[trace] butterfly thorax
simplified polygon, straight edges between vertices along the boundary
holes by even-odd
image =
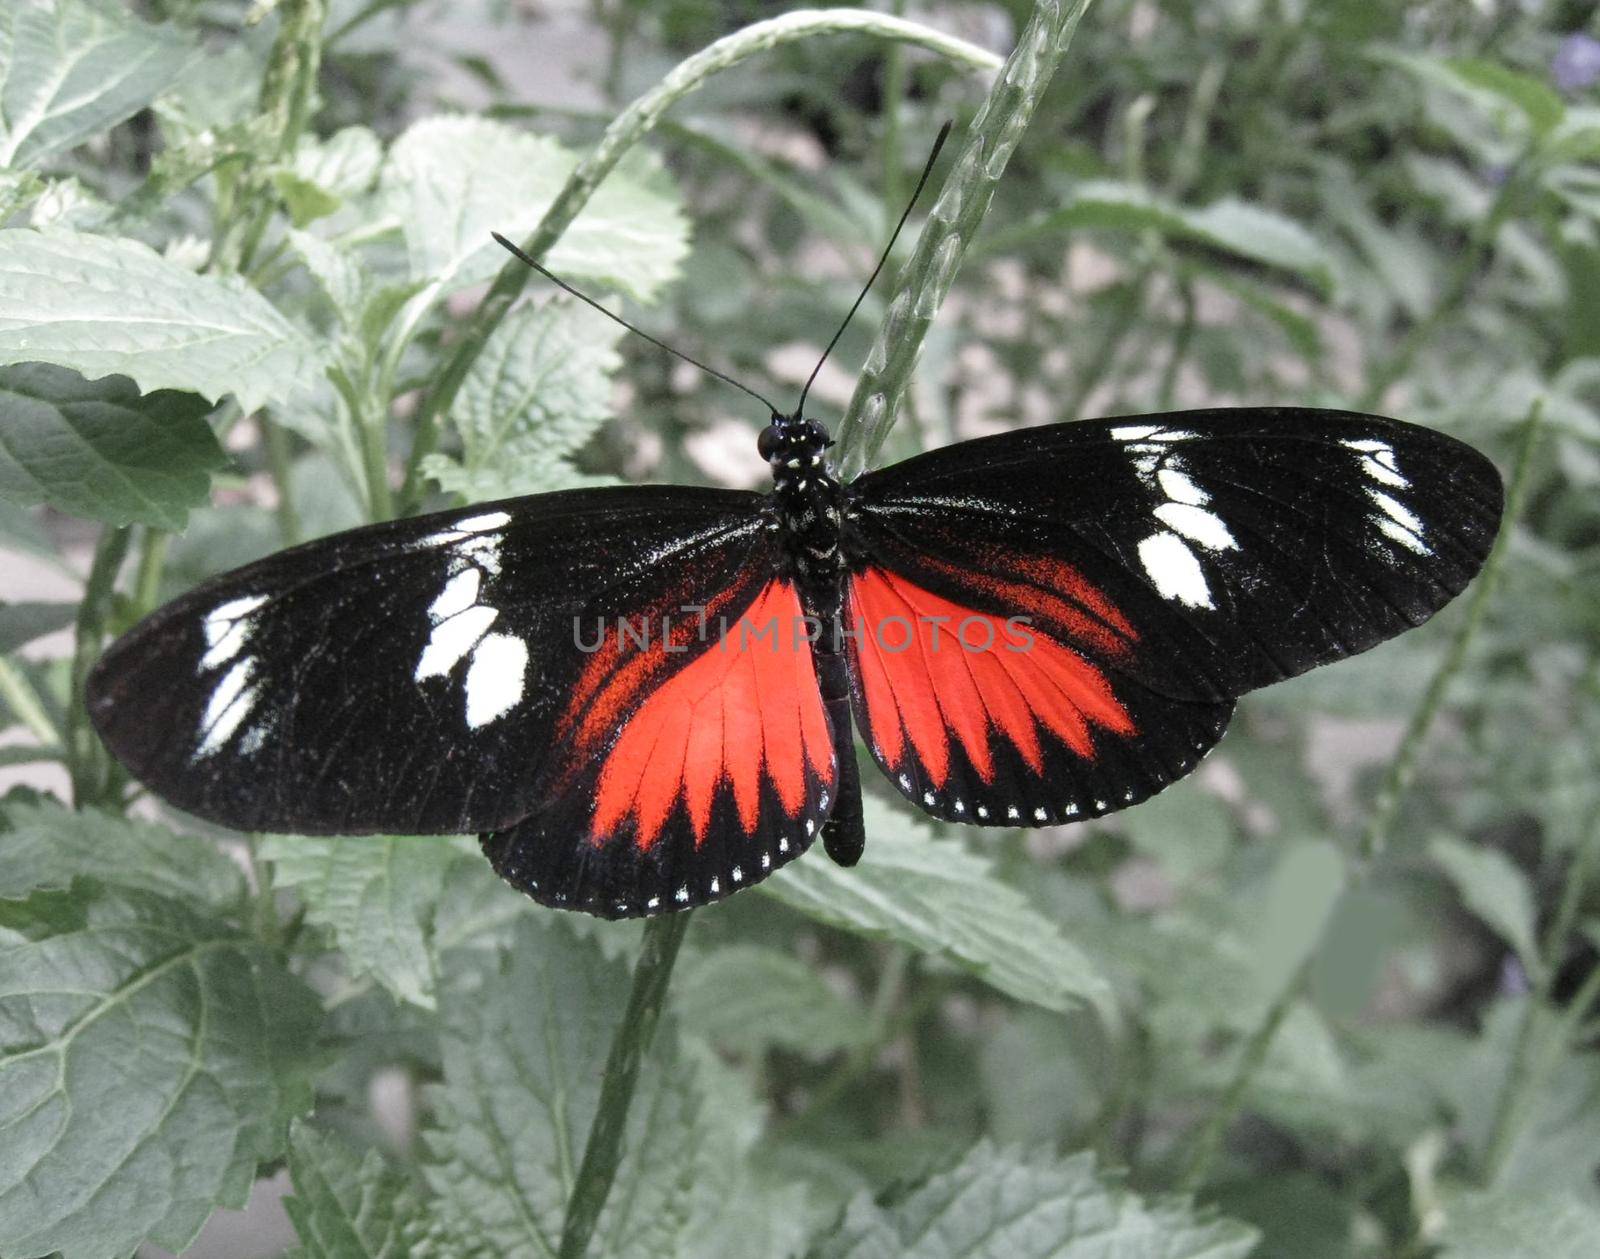
[[[770,426],[761,434],[759,448],[772,470],[775,485],[771,498],[776,526],[781,530],[785,552],[811,614],[829,616],[836,612],[846,564],[840,546],[844,489],[827,468],[824,451],[831,444],[827,431],[820,424],[800,417],[773,416]]]

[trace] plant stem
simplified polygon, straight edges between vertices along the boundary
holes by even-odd
[[[976,118],[934,205],[911,258],[901,274],[838,433],[837,472],[845,482],[857,477],[876,455],[893,424],[899,402],[907,388],[928,329],[948,291],[964,255],[987,210],[994,191],[1080,21],[1091,0],[1037,0],[1032,15]]]
[[[101,643],[111,623],[116,578],[128,553],[131,533],[130,528],[105,528],[96,548],[77,617],[71,672],[70,695],[66,713],[66,750],[75,808],[101,803],[108,790],[110,777],[103,749],[88,722],[85,693],[87,677],[100,652]]]
[[[322,55],[326,0],[283,0],[278,7],[279,27],[266,67],[257,106],[258,121],[265,144],[258,159],[239,178],[235,191],[236,205],[240,211],[220,234],[213,255],[211,269],[246,272],[270,219],[275,201],[264,173],[265,165],[291,156],[307,123]]]
[[[1179,1186],[1180,1192],[1193,1193],[1203,1186],[1228,1130],[1242,1109],[1248,1089],[1265,1061],[1273,1041],[1293,1007],[1300,998],[1315,954],[1314,949],[1289,980],[1245,1043],[1233,1077],[1223,1095],[1194,1140]]]
[[[1359,850],[1363,862],[1369,863],[1384,851],[1400,802],[1414,777],[1416,758],[1440,709],[1451,681],[1463,666],[1468,649],[1480,625],[1528,491],[1543,407],[1542,402],[1536,402],[1524,423],[1500,532],[1477,580],[1463,620],[1445,658],[1433,676],[1420,703],[1413,712],[1398,749],[1378,793],[1369,823],[1361,838]]]
[[[163,530],[148,528],[143,532],[133,592],[133,605],[137,616],[143,616],[154,608],[158,599],[160,583],[171,535]]]
[[[304,538],[294,500],[291,472],[289,438],[285,430],[264,413],[258,420],[268,466],[276,491],[276,514],[281,539],[285,546],[293,546]]]
[[[1479,577],[1465,619],[1447,655],[1413,713],[1361,841],[1362,862],[1355,873],[1358,880],[1371,871],[1371,859],[1385,846],[1401,797],[1410,784],[1416,755],[1439,711],[1447,686],[1462,666],[1469,646],[1480,625],[1512,528],[1526,496],[1543,403],[1536,403],[1525,422],[1502,529]],[[1314,947],[1247,1041],[1233,1078],[1196,1138],[1180,1185],[1190,1193],[1204,1184],[1227,1131],[1242,1108],[1249,1089],[1285,1019],[1303,993],[1316,953]],[[1519,1063],[1525,1063],[1533,1037],[1531,1017],[1520,1032],[1507,1094],[1521,1095],[1528,1085],[1521,1080]],[[1492,1142],[1492,1149],[1509,1140],[1509,1135]],[[1570,920],[1562,929],[1563,939],[1570,928]],[[1515,1103],[1502,1100],[1508,1110]],[[1576,892],[1571,913],[1576,914]],[[1508,1128],[1515,1121],[1505,1118]]]
[[[1541,951],[1539,972],[1521,1015],[1504,1083],[1498,1098],[1482,1163],[1482,1181],[1492,1186],[1504,1170],[1519,1134],[1531,1100],[1541,1092],[1547,1079],[1596,994],[1596,986],[1600,984],[1600,965],[1595,968],[1568,1006],[1565,1016],[1541,1038],[1538,1034],[1541,1021],[1546,1017],[1554,984],[1600,852],[1600,811],[1590,821],[1570,868],[1556,914]]]
[[[1508,174],[1489,210],[1460,257],[1448,281],[1445,292],[1431,313],[1410,328],[1395,351],[1373,374],[1358,404],[1358,410],[1370,411],[1379,406],[1388,390],[1410,371],[1419,353],[1442,325],[1457,313],[1464,304],[1493,246],[1500,229],[1508,219],[1521,190],[1522,172],[1528,163],[1526,158],[1516,164]]]
[[[923,47],[958,62],[987,71],[999,68],[999,59],[982,48],[917,23],[864,9],[801,10],[753,24],[718,40],[674,67],[661,81],[622,111],[607,128],[598,145],[581,160],[534,230],[520,245],[531,257],[542,259],[575,219],[598,186],[627,152],[655,127],[667,109],[702,85],[708,78],[752,56],[790,42],[832,33],[858,33]],[[505,263],[477,310],[464,327],[452,356],[439,371],[417,415],[413,448],[398,506],[402,514],[414,510],[421,497],[420,463],[436,446],[439,418],[447,411],[471,366],[528,281],[530,270],[513,259]]]
[[[559,1259],[583,1259],[621,1162],[623,1138],[642,1060],[650,1045],[664,1004],[674,963],[693,911],[683,911],[647,920],[628,1004],[608,1055],[600,1098],[568,1205],[559,1250]]]

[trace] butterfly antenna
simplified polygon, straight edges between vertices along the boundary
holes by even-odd
[[[803,389],[794,415],[803,415],[806,398],[823,365],[833,350],[879,274],[887,262],[897,239],[927,183],[940,152],[954,124],[947,120],[939,131],[918,182],[878,262],[840,326],[827,346]]]
[[[717,379],[735,387],[763,404],[772,415],[778,414],[777,408],[761,395],[744,384],[672,347],[604,307],[549,270],[508,239],[497,232],[491,232],[493,239],[518,259],[566,292],[638,336]]]

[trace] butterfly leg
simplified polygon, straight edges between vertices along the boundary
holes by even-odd
[[[842,651],[828,649],[834,637],[825,632],[815,646],[815,658],[825,707],[830,723],[836,760],[838,765],[836,797],[821,833],[825,851],[836,864],[847,867],[856,864],[864,853],[865,839],[860,775],[856,756],[849,697],[849,681],[846,657]]]

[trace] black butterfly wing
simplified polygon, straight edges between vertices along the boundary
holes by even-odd
[[[1482,565],[1498,529],[1503,497],[1499,475],[1477,451],[1439,433],[1387,419],[1342,412],[1267,409],[1206,411],[1051,426],[961,443],[868,475],[855,483],[848,547],[858,559],[849,594],[858,621],[882,616],[893,602],[932,616],[982,619],[1027,617],[1035,645],[999,634],[995,650],[935,652],[926,640],[895,658],[865,636],[852,643],[855,709],[876,757],[905,794],[939,816],[993,823],[1059,821],[1110,811],[1143,798],[1187,771],[1222,732],[1236,695],[1363,650],[1425,620],[1458,593]]]
[[[732,618],[783,596],[772,534],[756,494],[638,486],[542,495],[359,529],[284,552],[209,581],[156,612],[110,647],[89,679],[89,712],[104,741],[138,778],[176,806],[231,827],[319,834],[500,832],[513,828],[580,855],[561,884],[536,886],[526,853],[501,869],[537,898],[602,907],[670,896],[689,879],[704,887],[739,864],[747,882],[804,848],[798,840],[825,819],[832,755],[762,736],[769,720],[784,729],[821,700],[800,674],[810,652],[784,657],[786,685],[756,699],[752,739],[705,775],[626,783],[629,724],[663,691],[708,673],[702,660],[715,646],[695,608]],[[526,830],[535,818],[556,816],[563,827]],[[617,647],[619,617],[636,631]],[[516,854],[526,847],[490,842],[497,852]],[[541,851],[535,863],[567,858]]]

